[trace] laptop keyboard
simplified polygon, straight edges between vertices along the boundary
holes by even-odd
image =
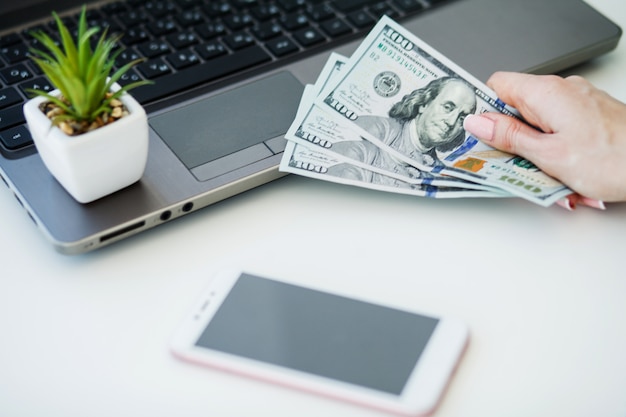
[[[117,67],[137,58],[147,59],[126,73],[119,82],[124,84],[143,79],[153,80],[154,84],[132,89],[133,96],[144,105],[169,97],[195,86],[224,81],[233,76],[257,68],[295,59],[312,51],[329,50],[370,30],[380,16],[386,14],[399,21],[445,3],[450,0],[390,0],[386,1],[366,0],[240,0],[220,1],[198,0],[130,0],[110,3],[87,11],[89,24],[109,29],[109,33],[124,33],[121,42],[125,50],[118,56]],[[9,33],[0,37],[0,151],[6,156],[15,158],[25,154],[24,150],[34,147],[21,110],[29,89],[53,90],[51,84],[28,58],[29,48],[35,45],[27,32],[40,29],[53,34],[57,26],[52,21],[17,33]],[[77,27],[77,15],[62,17],[69,29]]]

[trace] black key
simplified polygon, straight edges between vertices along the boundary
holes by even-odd
[[[231,35],[225,36],[223,39],[224,43],[229,47],[234,50],[242,49],[243,48],[254,44],[254,38],[249,34],[243,31],[242,32],[238,32]]]
[[[309,23],[308,17],[302,13],[296,13],[287,15],[280,19],[280,22],[287,30],[292,31],[307,26]]]
[[[201,23],[205,21],[205,18],[202,13],[197,10],[186,10],[176,16],[176,19],[181,26],[181,27],[186,28],[190,26],[196,25]]]
[[[145,10],[154,17],[157,18],[163,17],[176,11],[174,4],[169,1],[148,1],[144,6]]]
[[[318,4],[311,7],[307,9],[307,13],[313,21],[318,22],[331,18],[335,16],[335,12],[329,5],[323,4]]]
[[[211,41],[195,47],[196,52],[205,60],[209,60],[222,55],[226,54],[226,48],[222,44],[217,41]]]
[[[278,0],[278,2],[283,9],[288,12],[290,12],[298,9],[305,6],[307,2],[306,0]]]
[[[418,0],[394,0],[394,4],[405,12],[413,12],[421,10],[425,8],[425,6]]]
[[[37,64],[33,62],[29,62],[26,66],[32,72],[34,76],[38,76],[43,75],[43,71],[41,69]]]
[[[140,7],[144,5],[145,1],[143,0],[126,0],[127,5],[132,9]]]
[[[11,127],[21,124],[25,123],[22,105],[20,104],[1,110],[0,111],[0,130],[4,130]]]
[[[177,28],[175,22],[171,19],[163,19],[154,21],[146,24],[146,28],[155,36],[161,36],[170,33],[174,32]]]
[[[361,29],[366,28],[372,26],[376,23],[376,19],[375,19],[365,11],[356,11],[350,13],[346,16],[349,21],[357,27]]]
[[[203,6],[203,10],[208,16],[212,18],[226,15],[232,11],[231,7],[226,1],[216,2],[215,1],[210,3],[207,5]]]
[[[0,48],[0,55],[4,57],[9,64],[17,63],[26,59],[29,55],[29,48],[26,44],[18,43],[19,44],[10,45]]]
[[[314,28],[306,28],[298,31],[293,34],[294,38],[302,45],[306,47],[306,46],[310,46],[324,41],[325,37],[321,34]]]
[[[369,7],[369,11],[375,16],[379,18],[383,16],[383,15],[387,15],[392,18],[397,16],[399,14],[394,10],[385,2],[379,2]]]
[[[121,67],[126,64],[135,60],[142,58],[143,57],[132,48],[130,48],[123,50],[117,57],[115,63],[118,68]]]
[[[339,10],[343,12],[346,12],[362,8],[372,2],[371,0],[337,0],[333,2],[334,6]]]
[[[15,127],[0,132],[0,141],[7,149],[14,150],[27,146],[32,144],[32,138],[26,126],[23,125]]]
[[[198,39],[195,33],[189,31],[187,32],[181,32],[173,34],[167,36],[166,39],[175,49],[181,49],[189,46],[198,43]]]
[[[138,65],[137,68],[146,78],[151,79],[162,76],[171,72],[171,70],[167,64],[160,59],[155,59]]]
[[[44,77],[40,77],[28,81],[19,85],[20,90],[28,97],[34,96],[27,90],[41,90],[47,92],[51,92],[54,88],[50,82]]]
[[[34,38],[30,36],[27,36],[27,39],[29,39],[29,44],[31,48],[40,49],[46,51],[47,47],[42,44],[39,40]],[[61,46],[61,43],[57,34],[51,34],[47,36],[53,41],[53,43],[57,46]],[[76,35],[75,33],[71,34],[75,37]]]
[[[145,12],[141,11],[132,10],[125,13],[119,14],[118,18],[122,23],[125,27],[130,28],[142,23],[148,21],[148,16]]]
[[[255,27],[252,31],[255,36],[261,40],[266,40],[272,38],[281,34],[282,33],[282,29],[280,25],[274,22],[267,22]]]
[[[258,20],[263,21],[268,20],[275,17],[280,15],[280,9],[276,5],[270,4],[268,5],[261,5],[253,9],[252,13]]]
[[[233,73],[256,65],[271,60],[271,57],[260,47],[255,45],[251,47],[243,49],[234,54],[227,55],[216,58],[209,62],[192,66],[176,73],[166,75],[157,79],[154,85],[141,86],[131,91],[133,96],[142,103],[148,102],[188,88],[193,86],[214,80]]]
[[[254,20],[250,15],[245,13],[239,14],[234,14],[227,16],[222,19],[227,27],[234,31],[242,29],[253,24]]]
[[[175,69],[179,70],[186,67],[197,64],[201,61],[194,52],[190,50],[183,50],[167,55],[166,59]]]
[[[137,27],[135,28],[131,28],[125,31],[121,40],[125,45],[130,45],[146,41],[150,39],[150,37],[147,31],[141,27]]]
[[[118,80],[117,82],[122,86],[135,82],[142,80],[141,76],[133,69],[130,69],[124,73]]]
[[[15,44],[21,42],[20,36],[15,33],[8,33],[10,34],[6,34],[1,37],[0,38],[0,47],[2,47]]]
[[[203,23],[205,24],[198,25],[194,27],[195,31],[204,39],[211,39],[220,35],[224,34],[226,30],[224,25],[220,23]]]
[[[108,18],[104,18],[89,22],[89,27],[99,27],[102,31],[107,30],[107,33],[109,36],[116,33],[122,33],[123,31],[121,26],[112,19]],[[103,32],[98,32],[101,33]]]
[[[23,99],[17,91],[13,88],[5,88],[0,90],[0,109],[19,103],[23,101]]]
[[[351,27],[339,18],[336,18],[331,20],[325,21],[320,24],[320,28],[327,34],[332,37],[336,37],[350,33],[352,31]]]
[[[170,48],[166,42],[159,40],[153,40],[140,44],[137,48],[141,54],[148,58],[151,58],[171,52]]]
[[[258,6],[259,2],[259,0],[230,0],[237,9],[248,8]]]
[[[284,36],[282,36],[265,43],[268,48],[275,56],[280,57],[288,54],[293,53],[299,50],[298,46],[291,40]]]
[[[33,76],[32,72],[23,64],[19,64],[0,70],[0,77],[4,82],[8,84],[12,84],[32,78]]]
[[[177,4],[183,9],[189,9],[201,4],[201,0],[176,0]]]

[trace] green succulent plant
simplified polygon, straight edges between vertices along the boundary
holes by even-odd
[[[96,27],[88,28],[86,14],[86,6],[83,6],[78,23],[76,41],[72,36],[69,30],[56,13],[52,13],[57,25],[61,45],[56,44],[53,38],[43,31],[30,33],[46,51],[36,48],[31,48],[31,58],[41,69],[55,88],[59,89],[62,99],[41,90],[29,90],[32,94],[43,96],[63,110],[62,114],[54,116],[52,120],[55,125],[68,120],[91,123],[104,113],[111,113],[110,102],[131,89],[151,82],[143,80],[128,84],[112,94],[108,94],[112,86],[126,72],[142,59],[129,62],[113,72],[115,61],[122,49],[116,47],[121,35],[108,37],[105,29],[92,49],[91,39],[100,29]]]

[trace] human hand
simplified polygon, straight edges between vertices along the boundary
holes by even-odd
[[[465,118],[464,128],[489,145],[509,153],[519,155],[529,160],[546,173],[558,179],[574,191],[588,198],[606,201],[626,201],[626,105],[598,89],[579,76],[563,78],[556,76],[541,76],[497,71],[486,83],[505,102],[518,110],[525,120],[537,129],[506,115],[495,113],[485,113],[481,115],[472,115]]]

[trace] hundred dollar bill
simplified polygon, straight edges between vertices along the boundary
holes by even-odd
[[[495,111],[519,118],[515,110],[507,106],[486,86],[388,17],[383,17],[366,38],[335,79],[324,88],[315,101],[316,105],[349,121],[353,130],[375,146],[362,153],[362,161],[367,162],[380,158],[381,149],[391,157],[427,172],[449,175],[466,180],[499,188],[544,206],[550,205],[572,191],[522,158],[495,150],[465,132],[462,127],[463,118],[468,114]],[[362,147],[362,141],[354,141],[355,148]],[[350,143],[343,143],[342,148],[349,147]]]
[[[361,137],[352,125],[330,113],[318,106],[309,106],[306,119],[290,134],[285,135],[288,140],[329,155],[348,161],[353,165],[369,171],[375,176],[382,175],[381,181],[396,179],[407,183],[465,188],[470,189],[493,191],[501,191],[496,188],[488,185],[471,182],[466,180],[421,170],[413,165],[406,163],[383,150],[379,150],[375,144]],[[367,155],[376,155],[372,158],[368,158]]]
[[[307,94],[303,94],[303,98],[301,101],[300,107],[304,107],[304,102],[310,102],[324,90],[328,86],[337,79],[338,75],[345,66],[349,58],[335,52],[332,52],[321,71],[314,85],[310,87],[310,89]]]
[[[445,187],[463,188],[477,190],[492,191],[500,195],[505,194],[502,190],[488,185],[480,184],[449,176],[421,170],[415,166],[399,160],[360,136],[350,121],[343,118],[339,115],[313,104],[313,100],[340,73],[348,59],[333,52],[320,74],[316,83],[309,92],[301,101],[300,108],[293,123],[285,136],[289,140],[306,147],[310,152],[314,149],[323,154],[328,155],[330,159],[339,159],[350,164],[353,170],[359,169],[368,174],[362,176],[370,181],[393,186],[397,180],[399,184],[426,185]],[[374,153],[377,157],[369,159],[363,156]]]
[[[281,171],[294,173],[299,175],[331,182],[392,193],[434,198],[488,197],[510,197],[510,195],[500,194],[495,192],[451,187],[439,187],[427,184],[414,184],[397,179],[387,179],[382,175],[375,175],[364,168],[353,165],[348,161],[337,157],[332,154],[327,154],[305,146],[288,141],[280,167]]]
[[[300,144],[289,140],[282,157],[279,169],[284,172],[290,172],[300,175],[336,183],[389,192],[423,197],[438,198],[483,197],[502,197],[509,196],[502,193],[482,190],[475,190],[453,187],[441,187],[428,183],[423,183],[415,181],[405,181],[400,178],[389,177],[383,173],[370,170],[367,166],[359,166],[352,164],[348,158],[330,153],[325,153],[323,149]],[[298,111],[299,114],[305,109],[310,97],[319,89],[313,86],[306,85]]]

